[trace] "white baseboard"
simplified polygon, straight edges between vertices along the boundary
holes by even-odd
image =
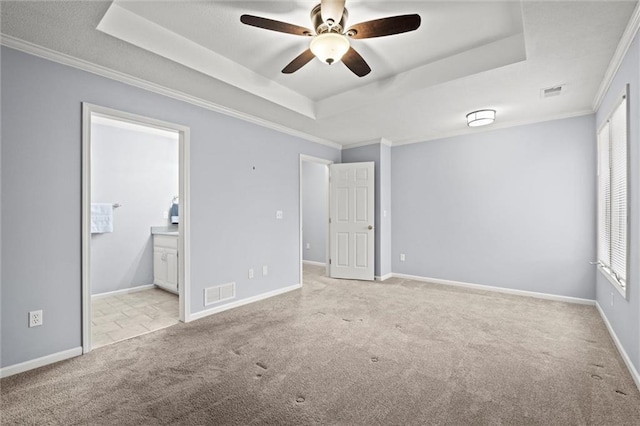
[[[376,281],[384,281],[388,279],[393,277],[393,274],[391,273],[386,274],[381,276],[376,276],[374,277]]]
[[[588,305],[595,306],[595,300],[587,299],[544,293],[513,289],[477,284],[454,281],[432,278],[396,273],[392,273],[393,277],[431,283],[469,288],[481,290],[531,297],[556,301]]]
[[[617,349],[624,361],[637,387],[640,391],[640,375],[631,361],[629,357],[617,336],[600,305],[596,301],[596,307],[608,331],[612,338]]]
[[[28,361],[1,368],[0,371],[0,378],[6,377],[27,371],[61,361],[78,356],[82,355],[82,347],[77,347],[72,349],[71,349],[45,356]]]
[[[108,292],[103,293],[95,294],[90,297],[93,299],[97,299],[112,296],[124,294],[133,293],[150,289],[155,287],[155,284],[150,284],[129,288]]]
[[[285,293],[299,289],[303,286],[300,284],[293,285],[255,296],[240,300],[234,302],[198,312],[188,315],[184,322],[196,320],[221,312],[259,301]]]
[[[325,267],[327,263],[314,261],[307,260],[303,260],[302,262],[303,264],[319,266]]]

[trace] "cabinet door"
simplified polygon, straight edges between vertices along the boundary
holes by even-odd
[[[165,249],[166,257],[167,272],[166,279],[168,285],[172,288],[178,289],[178,254],[177,250],[169,249]]]
[[[159,285],[167,285],[167,272],[168,274],[167,262],[165,259],[165,249],[154,248],[153,255],[153,264],[154,284]]]

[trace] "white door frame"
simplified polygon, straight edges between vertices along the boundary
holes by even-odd
[[[82,226],[81,230],[82,240],[82,343],[83,353],[91,352],[91,298],[90,275],[90,241],[91,181],[91,118],[94,114],[118,120],[166,130],[179,132],[179,187],[180,215],[178,245],[179,309],[179,320],[185,322],[190,321],[190,218],[189,214],[190,190],[190,128],[180,125],[83,102],[82,107]]]
[[[299,161],[299,235],[299,253],[300,259],[299,263],[300,267],[299,272],[299,281],[302,286],[303,282],[303,179],[302,175],[303,169],[303,162],[309,162],[324,165],[327,169],[326,179],[327,195],[325,216],[328,222],[330,208],[329,173],[328,166],[334,163],[333,161],[303,154],[300,154]],[[327,276],[329,273],[329,258],[330,236],[328,223],[327,224],[327,232],[325,244],[325,269]]]

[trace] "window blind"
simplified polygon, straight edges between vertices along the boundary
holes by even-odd
[[[627,186],[628,177],[627,162],[627,100],[626,95],[615,109],[607,122],[601,129],[598,135],[598,260],[605,273],[609,274],[624,290],[627,277]]]
[[[618,279],[623,287],[626,281],[627,259],[627,117],[626,96],[614,111],[611,120],[610,128],[611,186],[611,237],[610,245],[611,269],[614,277]]]

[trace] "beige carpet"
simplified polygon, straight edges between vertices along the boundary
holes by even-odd
[[[393,279],[379,283],[332,280],[318,275],[307,270],[303,289],[187,324],[182,324],[98,349],[85,356],[1,380],[2,424],[90,424],[94,425],[201,424],[341,424],[558,425],[640,425],[640,396],[594,307],[577,305]]]

